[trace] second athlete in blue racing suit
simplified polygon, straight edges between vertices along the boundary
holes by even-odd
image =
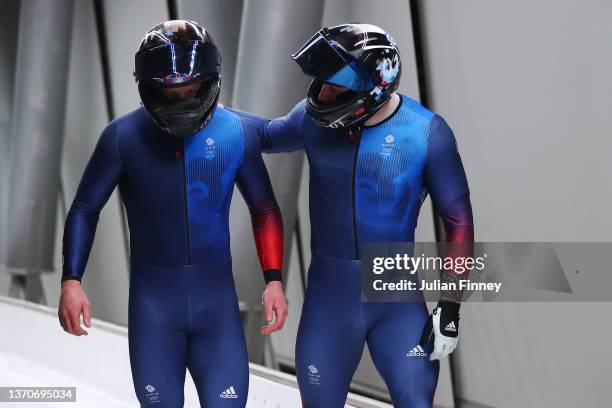
[[[259,133],[264,152],[288,152],[303,149],[307,156],[310,170],[309,193],[312,259],[308,275],[308,285],[296,342],[296,371],[304,406],[308,408],[336,408],[344,406],[352,376],[359,362],[366,342],[376,366],[388,387],[394,407],[431,407],[438,376],[439,362],[427,359],[432,350],[431,344],[421,348],[419,343],[428,315],[425,303],[415,302],[361,303],[361,244],[365,242],[413,242],[420,206],[428,193],[435,209],[444,221],[445,239],[450,242],[465,242],[473,240],[472,218],[468,185],[453,133],[443,118],[408,97],[400,95],[397,107],[384,121],[368,126],[358,117],[369,112],[361,107],[382,104],[375,93],[388,92],[387,102],[395,88],[383,79],[370,93],[366,78],[346,73],[352,70],[367,70],[357,59],[372,63],[377,69],[376,74],[393,68],[396,50],[390,37],[379,28],[371,25],[350,24],[321,30],[294,56],[305,72],[315,77],[308,98],[300,102],[284,117],[270,121]],[[363,97],[345,92],[335,113],[330,104],[322,104],[316,99],[324,86],[339,85],[350,90],[364,90]],[[345,55],[337,58],[338,49],[354,51],[355,58]],[[370,61],[367,50],[382,51]],[[351,121],[360,123],[359,132],[354,132]],[[356,99],[358,108],[350,106]],[[399,81],[398,74],[391,80]]]

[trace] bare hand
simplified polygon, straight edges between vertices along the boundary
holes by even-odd
[[[284,291],[282,282],[278,281],[270,281],[267,285],[262,297],[264,308],[264,313],[267,324],[260,329],[260,334],[264,335],[272,333],[283,328],[288,312],[288,308],[286,303]]]
[[[66,332],[77,336],[86,335],[89,333],[81,327],[81,313],[83,316],[83,320],[86,327],[91,327],[91,320],[90,305],[86,296],[78,280],[67,280],[62,282],[58,313],[60,324]]]

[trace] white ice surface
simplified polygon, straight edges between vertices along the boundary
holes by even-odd
[[[33,387],[37,386],[52,387],[64,387],[69,386],[77,388],[77,405],[73,402],[27,402],[17,404],[17,407],[56,408],[74,408],[75,406],[92,407],[102,406],[112,408],[132,407],[137,406],[137,401],[125,402],[119,400],[90,384],[77,382],[73,377],[12,354],[3,351],[0,356],[1,387]]]

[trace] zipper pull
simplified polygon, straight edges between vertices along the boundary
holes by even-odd
[[[348,129],[348,134],[349,140],[354,141],[356,141],[360,136],[363,128],[360,124],[359,126],[352,127]]]

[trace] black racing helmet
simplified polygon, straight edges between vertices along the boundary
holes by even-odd
[[[400,54],[396,44],[389,34],[379,27],[369,24],[350,23],[321,29],[292,56],[306,75],[312,76],[313,80],[309,88],[307,100],[307,111],[319,126],[332,128],[345,127],[349,128],[362,124],[385,104],[399,85],[401,74]],[[347,92],[340,94],[333,103],[322,103],[317,100],[323,83],[350,88]]]
[[[159,24],[148,31],[135,55],[135,69],[134,73],[143,106],[156,125],[171,135],[179,138],[191,135],[204,127],[210,118],[218,102],[220,91],[220,54],[210,34],[196,22],[185,20],[171,20]],[[178,87],[194,83],[201,83],[194,97],[170,101],[161,93],[160,88]]]

